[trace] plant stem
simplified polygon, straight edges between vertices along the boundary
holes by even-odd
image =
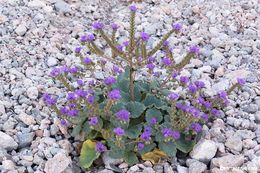
[[[131,100],[134,101],[135,100],[134,89],[134,71],[132,58],[131,57],[130,68],[130,77],[129,75],[130,79],[130,92]]]

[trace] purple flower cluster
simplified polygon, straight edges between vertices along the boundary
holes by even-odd
[[[200,49],[198,48],[200,47],[194,46],[193,46],[189,48],[189,52],[193,54],[199,54]]]
[[[217,117],[220,116],[221,113],[220,110],[219,110],[215,108],[213,108],[212,110],[211,108],[211,113],[212,115]]]
[[[82,48],[83,47],[76,47],[74,51],[75,51],[76,54],[79,54],[81,52]]]
[[[141,40],[145,42],[148,41],[150,37],[148,33],[145,32],[141,32],[140,34]]]
[[[182,25],[180,23],[176,23],[172,25],[173,29],[174,30],[178,32],[179,31],[182,29]]]
[[[190,84],[188,87],[189,92],[193,93],[192,94],[196,93],[198,89],[196,85]]]
[[[198,89],[205,87],[205,83],[202,81],[196,81],[195,84]]]
[[[149,141],[151,139],[152,131],[150,127],[148,126],[147,125],[144,129],[143,133],[140,135],[140,138],[144,141]]]
[[[202,119],[207,122],[209,119],[209,118],[208,114],[204,113],[201,115],[201,119]]]
[[[138,143],[137,147],[138,151],[140,151],[144,149],[145,145],[145,144],[142,143]]]
[[[53,68],[51,72],[50,71],[50,75],[53,77],[56,77],[60,75],[62,71],[61,70],[60,68]]]
[[[146,65],[147,68],[152,71],[155,67],[156,66],[152,63],[150,63]]]
[[[116,48],[119,52],[123,52],[123,46],[119,44],[117,46],[116,44]]]
[[[172,91],[169,95],[168,93],[168,98],[173,101],[176,101],[179,97],[179,95],[173,92]]]
[[[92,25],[92,27],[96,30],[100,30],[104,28],[104,24],[100,22],[94,22]]]
[[[83,57],[83,62],[87,65],[91,64],[92,62],[92,60],[90,58],[86,57],[84,59]]]
[[[43,95],[43,99],[45,103],[45,104],[50,105],[55,105],[57,102],[57,100],[49,95],[48,93],[44,93]]]
[[[132,6],[129,6],[130,11],[132,12],[136,12],[137,11],[137,7],[134,5],[130,5]]]
[[[118,128],[114,128],[113,131],[116,135],[121,137],[122,136],[125,134],[124,128],[123,130],[121,127],[116,127]]]
[[[193,122],[193,124],[192,122],[190,126],[191,128],[191,129],[198,133],[199,132],[201,132],[202,128],[202,127],[199,123],[195,122]]]
[[[198,118],[201,113],[200,110],[199,110],[193,106],[185,105],[181,103],[176,103],[176,108],[182,110],[184,112],[189,113],[193,116],[197,118]]]
[[[71,104],[69,104],[66,106],[61,107],[60,110],[61,113],[68,116],[73,117],[77,116],[79,112],[79,109],[78,111],[75,105],[76,104],[69,103]]]
[[[79,79],[75,82],[77,82],[78,86],[84,86],[84,82],[80,79]]]
[[[239,78],[237,78],[237,83],[241,86],[245,84],[246,83],[245,79]]]
[[[95,115],[94,117],[90,117],[90,118],[89,122],[88,122],[90,126],[96,126],[98,123],[98,119]]]
[[[101,153],[105,151],[106,150],[106,146],[101,142],[98,142],[97,141],[96,146],[95,148],[97,152]]]
[[[157,122],[157,118],[156,117],[152,117],[150,121],[151,126],[152,125],[155,125]]]
[[[208,109],[212,107],[212,105],[208,100],[207,102],[204,98],[200,97],[197,99],[197,103],[199,103],[199,104],[204,106],[204,107]]]
[[[168,66],[172,65],[172,61],[170,60],[171,59],[166,57],[162,59],[163,64],[167,66]]]
[[[129,121],[130,112],[126,111],[128,110],[123,109],[121,110],[116,113],[116,117],[121,120],[126,122]]]
[[[168,128],[163,128],[161,131],[161,132],[165,139],[166,138],[172,138],[176,140],[180,138],[180,133],[177,131],[173,131],[172,129]]]
[[[186,76],[181,76],[180,78],[180,82],[183,84],[187,84],[189,82],[189,78]]]
[[[114,31],[115,30],[119,29],[120,26],[115,23],[113,23],[112,25],[111,23],[111,27]]]
[[[114,65],[113,66],[112,71],[117,74],[123,73],[122,72],[122,71],[118,66]]]
[[[110,86],[114,84],[115,82],[116,84],[116,79],[113,77],[108,77],[104,79],[104,84],[108,86]]]
[[[89,35],[85,35],[81,36],[80,41],[83,42],[87,42],[94,41],[95,40],[95,36],[92,34],[87,34]]]
[[[93,104],[95,100],[95,97],[92,95],[88,95],[87,97],[87,101],[89,104]]]
[[[72,74],[74,74],[78,72],[78,68],[76,67],[71,67],[70,69],[69,67],[69,72]]]
[[[116,89],[113,90],[108,93],[108,98],[110,98],[112,100],[117,100],[121,99],[121,97],[120,90]]]

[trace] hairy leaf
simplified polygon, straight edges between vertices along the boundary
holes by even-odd
[[[167,154],[169,156],[173,157],[175,156],[177,151],[176,147],[174,143],[170,141],[171,142],[160,142],[159,145],[160,150],[161,150]]]
[[[138,159],[135,153],[133,152],[127,152],[124,157],[125,161],[127,162],[129,166],[131,166],[137,163],[138,161]]]
[[[91,141],[92,140],[87,140],[83,143],[80,155],[80,165],[85,168],[89,168],[92,164],[94,160],[95,160],[99,157],[100,153],[96,152],[95,147],[96,143]]]
[[[127,109],[129,110],[131,114],[131,118],[136,118],[140,116],[146,108],[143,103],[137,102],[129,102],[127,105]]]

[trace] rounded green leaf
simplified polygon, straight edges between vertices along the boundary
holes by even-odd
[[[174,143],[170,141],[171,142],[160,142],[159,145],[159,149],[166,153],[167,155],[173,157],[175,156],[177,151],[176,147]]]
[[[158,123],[162,121],[163,117],[161,112],[158,110],[154,108],[150,108],[152,109],[148,109],[146,112],[146,114],[145,118],[148,123],[152,121],[150,120],[154,117],[155,117]]]
[[[84,168],[88,168],[92,165],[93,161],[97,159],[100,155],[100,153],[96,152],[95,148],[96,144],[97,143],[90,141],[92,140],[87,140],[83,143],[80,155],[80,165]]]
[[[130,111],[131,115],[132,118],[136,118],[140,116],[144,111],[146,108],[143,103],[137,102],[129,102],[127,105],[127,109]]]
[[[129,137],[131,139],[135,139],[141,134],[142,128],[142,124],[137,124],[139,125],[135,125],[126,130],[126,134],[128,138]]]
[[[124,158],[126,162],[127,162],[129,166],[131,166],[137,163],[138,161],[138,159],[135,153],[133,152],[130,152],[126,153]]]

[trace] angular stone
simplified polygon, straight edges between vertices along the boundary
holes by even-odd
[[[242,151],[242,147],[243,145],[242,140],[238,137],[233,137],[235,136],[228,138],[226,142],[225,141],[225,146],[232,150],[239,152]]]
[[[38,97],[38,91],[37,87],[33,87],[35,86],[28,88],[27,91],[27,96],[31,99],[37,99]]]
[[[19,148],[21,148],[25,147],[30,146],[31,142],[32,142],[35,135],[35,132],[32,132],[28,133],[23,133],[17,134],[19,144]]]
[[[187,162],[186,162],[189,167],[189,173],[204,173],[207,168],[207,165],[194,159],[188,159]]]
[[[191,158],[204,162],[209,162],[215,155],[217,151],[217,146],[215,142],[210,140],[202,139],[196,144],[190,154]]]
[[[47,173],[61,173],[71,164],[71,160],[70,157],[68,157],[65,153],[61,152],[60,152],[57,154],[52,158],[47,161],[45,165],[44,171]]]
[[[3,169],[6,170],[15,170],[16,168],[16,167],[15,163],[11,160],[4,160],[2,163]]]
[[[19,114],[19,118],[24,124],[28,125],[32,125],[36,123],[36,122],[33,116],[27,115],[26,113],[22,112],[23,113]]]
[[[217,158],[213,158],[211,161],[211,168],[217,167],[221,168],[222,167],[237,167],[241,166],[244,162],[244,156],[242,155],[236,155],[228,154],[228,155],[221,157]]]
[[[1,140],[0,144],[0,148],[3,148],[7,150],[8,151],[10,151],[17,148],[18,146],[18,145],[11,136],[8,135],[0,131],[0,142]]]
[[[188,168],[183,166],[178,165],[177,168],[177,172],[180,173],[189,173],[188,170]]]
[[[26,33],[27,29],[25,25],[21,24],[15,29],[16,34],[20,36],[22,36]]]

